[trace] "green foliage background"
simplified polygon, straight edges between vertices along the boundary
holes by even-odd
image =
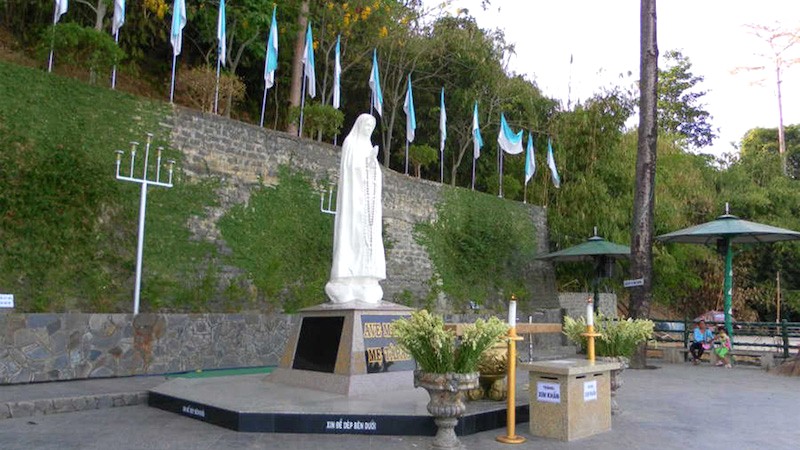
[[[531,285],[526,281],[524,268],[536,252],[536,231],[532,223],[530,213],[522,204],[502,201],[490,195],[459,189],[445,188],[443,192],[443,199],[437,206],[438,219],[432,223],[419,223],[414,227],[415,239],[425,246],[441,279],[441,288],[455,308],[464,308],[470,300],[485,305],[498,298],[498,291],[507,296],[513,293],[522,299],[528,298]],[[439,286],[435,281],[430,285]],[[437,293],[433,288],[432,295]]]
[[[100,312],[131,311],[140,187],[114,180],[115,149],[129,149],[129,141],[145,142],[145,132],[155,132],[153,146],[165,145],[167,137],[159,125],[169,113],[164,103],[144,100],[124,93],[101,89],[45,73],[0,62],[0,232],[0,284],[5,292],[15,293],[19,311],[64,311],[73,309]],[[209,296],[199,285],[213,251],[211,246],[190,239],[185,224],[190,216],[201,213],[204,206],[214,204],[213,181],[188,185],[178,171],[173,189],[151,188],[148,197],[144,263],[145,277],[142,293],[142,310],[161,309],[204,310]],[[163,156],[177,160],[180,168],[180,154],[168,148]],[[152,174],[155,158],[150,158]]]

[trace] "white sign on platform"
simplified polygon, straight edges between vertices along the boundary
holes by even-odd
[[[12,294],[0,294],[0,308],[14,308],[14,295]]]
[[[560,383],[537,382],[537,402],[554,403],[560,403]]]
[[[584,402],[593,401],[597,401],[597,380],[590,381],[585,381],[583,387],[583,396]]]
[[[644,284],[644,279],[642,278],[637,279],[624,280],[622,285],[626,288],[634,287],[639,286],[643,286]]]

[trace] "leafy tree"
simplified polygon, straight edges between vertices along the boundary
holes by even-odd
[[[665,53],[664,57],[667,62],[667,68],[658,72],[658,99],[657,106],[659,131],[695,149],[711,145],[717,136],[710,122],[711,116],[700,102],[707,92],[695,89],[705,79],[701,76],[695,75],[691,72],[692,66],[690,60],[679,51],[671,50]]]
[[[780,155],[779,136],[779,129],[754,128],[748,131],[743,138],[741,142],[740,151],[741,155],[746,156],[754,155],[756,153],[767,153]],[[787,175],[796,180],[800,175],[800,125],[790,125],[785,127],[784,131],[785,149],[787,157]]]
[[[421,169],[437,161],[438,157],[438,151],[429,145],[411,145],[409,149],[409,158],[415,169],[415,174],[417,178],[421,178]]]

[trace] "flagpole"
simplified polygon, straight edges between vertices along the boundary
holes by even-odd
[[[443,183],[443,159],[444,153],[442,148],[440,151],[440,183],[444,184]]]
[[[304,74],[303,78],[302,89],[301,104],[300,119],[298,135],[300,137],[302,137],[303,126],[304,120],[304,105],[305,101],[306,83],[306,77]]]
[[[407,138],[406,140],[405,153],[405,175],[409,174],[408,166],[409,154],[409,142]]]
[[[52,72],[53,59],[54,49],[55,31],[56,25],[57,20],[56,19],[58,11],[58,2],[54,2],[54,9],[53,24],[51,42],[51,46],[49,54],[48,73]]]
[[[177,53],[173,52],[172,73],[171,83],[170,98],[170,103],[173,103],[174,96],[175,76],[175,70]]]
[[[473,190],[474,192],[475,186],[475,173],[476,159],[474,156],[474,150],[473,152],[473,156],[472,173],[472,177],[471,190]]]
[[[220,66],[221,64],[219,54],[217,59],[216,76],[215,94],[214,103],[214,113],[217,114],[218,112],[219,84],[220,74]]]
[[[112,90],[115,89],[116,83],[116,70],[117,66],[115,61],[115,64],[113,65],[112,74]],[[115,33],[115,43],[118,45],[119,30],[117,29]]]
[[[264,123],[265,111],[265,107],[267,96],[268,89],[266,86],[266,79],[265,81],[265,85],[263,97],[262,101],[261,116],[260,123],[260,127],[263,127]]]
[[[500,167],[499,188],[499,197],[503,199],[503,159],[504,161],[503,154],[503,150],[504,149],[500,148],[500,162],[499,167]]]
[[[523,203],[527,203],[527,187],[528,183],[527,180],[524,184],[523,197]]]

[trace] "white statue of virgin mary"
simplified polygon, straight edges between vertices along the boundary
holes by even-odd
[[[330,281],[326,284],[325,291],[332,303],[344,303],[355,301],[378,304],[384,295],[379,281],[386,278],[386,268],[382,232],[382,173],[377,157],[378,147],[372,145],[371,136],[376,124],[375,118],[368,114],[362,114],[358,118],[350,132],[343,142],[337,193],[332,267]]]

